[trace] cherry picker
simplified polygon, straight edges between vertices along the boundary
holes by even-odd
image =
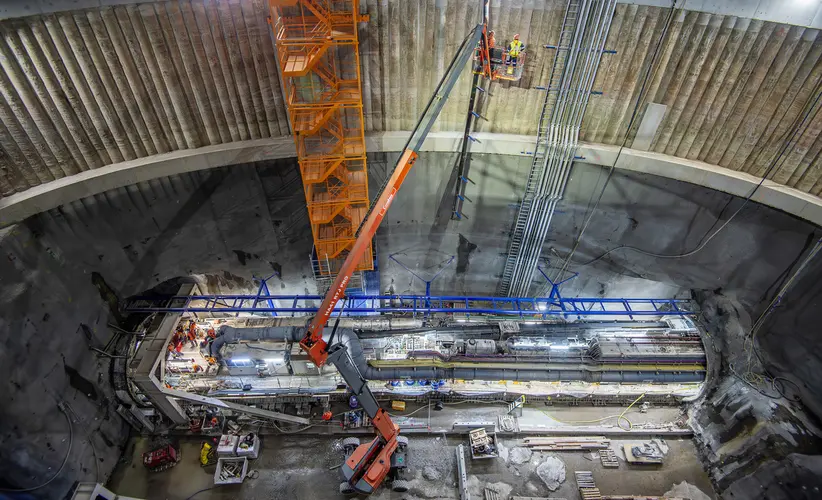
[[[367,382],[354,364],[344,344],[334,342],[335,328],[327,338],[323,332],[339,301],[344,298],[347,285],[361,260],[387,211],[396,198],[398,191],[418,157],[422,144],[445,103],[461,72],[469,60],[485,32],[484,24],[478,24],[463,41],[415,127],[392,173],[385,183],[357,232],[357,237],[317,313],[310,323],[300,344],[318,368],[329,362],[335,366],[372,421],[377,435],[371,442],[362,444],[355,438],[345,439],[346,459],[341,468],[344,480],[340,487],[340,492],[370,494],[389,478],[395,491],[407,491],[407,484],[401,477],[406,465],[408,439],[399,435],[399,428],[380,405],[368,387]]]

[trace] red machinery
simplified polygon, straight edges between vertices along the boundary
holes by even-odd
[[[483,22],[482,36],[475,52],[474,59],[476,63],[474,70],[476,74],[482,75],[493,80],[500,80],[517,81],[521,79],[525,62],[525,52],[521,51],[516,59],[516,63],[509,62],[509,47],[495,47],[493,32],[488,33],[489,0],[484,0],[483,7]]]
[[[177,450],[170,444],[166,444],[166,445],[143,454],[143,465],[151,471],[156,472],[168,469],[176,465],[180,459]]]
[[[493,80],[500,80],[517,81],[521,79],[525,62],[526,52],[520,52],[515,65],[508,63],[508,48],[493,48],[486,50],[482,44],[477,50],[475,57],[477,64],[475,71],[479,74],[489,77]]]
[[[318,368],[330,362],[335,366],[375,426],[377,436],[366,444],[360,444],[357,438],[349,438],[344,441],[346,460],[341,468],[345,481],[340,486],[340,491],[346,494],[355,492],[370,494],[387,479],[393,480],[392,488],[396,491],[406,491],[408,487],[401,474],[406,467],[406,456],[407,439],[399,435],[399,429],[376,400],[343,344],[333,342],[336,326],[326,341],[323,336],[323,331],[337,304],[344,296],[347,285],[371,250],[371,241],[399,189],[416,160],[425,138],[445,103],[461,72],[471,57],[484,32],[484,25],[476,26],[462,44],[426,107],[411,136],[393,172],[383,186],[379,195],[355,231],[356,239],[352,244],[346,242],[347,256],[337,270],[336,278],[327,293],[317,314],[311,322],[300,344]],[[283,8],[299,9],[300,26],[323,25],[323,19],[328,18],[334,25],[334,13],[340,0],[271,0],[277,19],[272,19],[278,38],[278,48],[283,47],[286,63],[291,60],[288,50],[295,52],[293,60],[310,61],[319,44],[309,38],[290,40],[283,33],[287,35],[288,19],[284,17]],[[286,88],[299,88],[301,75],[283,73]],[[289,109],[295,130],[299,130],[299,108],[294,102],[289,101]],[[345,5],[345,11],[359,12],[355,0],[352,5]],[[336,32],[332,31],[331,42],[335,40]]]

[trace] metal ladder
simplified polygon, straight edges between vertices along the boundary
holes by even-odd
[[[536,144],[532,164],[526,184],[526,188],[515,223],[512,233],[503,274],[498,284],[497,295],[506,297],[510,291],[516,262],[522,252],[522,244],[524,240],[527,221],[535,200],[536,194],[545,174],[549,144],[548,133],[559,94],[556,90],[559,86],[565,72],[566,63],[577,23],[577,18],[579,10],[579,0],[569,0],[564,16],[561,33],[555,51],[555,56],[539,120]]]

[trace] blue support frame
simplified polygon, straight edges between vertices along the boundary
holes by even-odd
[[[561,285],[577,277],[580,274],[577,272],[573,273],[573,275],[559,282],[555,282],[550,279],[540,266],[536,266],[541,275],[550,283],[551,287],[551,291],[548,298],[556,299],[561,301],[562,299],[559,289]]]
[[[434,275],[430,280],[426,280],[420,276],[400,261],[394,257],[397,253],[389,255],[389,259],[395,262],[416,278],[424,282],[425,284],[425,295],[426,297],[430,296],[431,290],[431,285],[436,278],[455,260],[456,256],[452,255],[450,257]],[[430,307],[430,302],[425,306]]]
[[[357,295],[357,305],[347,307],[342,314],[346,316],[359,316],[377,313],[390,313],[409,314],[414,316],[441,313],[500,316],[509,318],[542,319],[561,317],[576,318],[626,316],[630,319],[668,315],[685,316],[694,314],[692,301],[680,299],[636,298],[579,298],[545,297],[532,298],[518,297],[399,295]],[[259,293],[254,295],[139,296],[126,301],[125,312],[130,313],[178,312],[207,313],[234,313],[314,315],[323,297],[318,295],[272,295]],[[290,304],[287,306],[276,306],[276,304]],[[360,304],[374,304],[366,307]]]
[[[274,277],[279,277],[279,273],[275,272],[266,278],[260,278],[261,282],[257,293],[257,298],[255,301],[255,305],[260,299],[260,297],[271,297],[271,295],[267,283],[268,280]],[[277,316],[276,307],[272,299],[270,298],[266,299],[261,299],[267,302],[271,311],[264,313],[272,316]],[[237,311],[235,317],[239,317],[240,311]]]

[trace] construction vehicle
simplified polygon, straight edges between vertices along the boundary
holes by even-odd
[[[373,440],[362,444],[355,437],[344,440],[345,461],[341,468],[344,480],[339,489],[344,494],[359,493],[369,495],[386,480],[391,480],[394,491],[407,491],[408,483],[401,478],[407,466],[407,438],[399,435],[399,428],[380,405],[369,389],[365,380],[354,364],[344,344],[334,342],[336,324],[329,337],[324,337],[323,332],[339,301],[344,299],[347,286],[358,266],[370,248],[371,242],[381,222],[415,161],[427,135],[445,103],[462,70],[470,59],[485,30],[483,24],[478,24],[464,40],[428,103],[392,173],[385,182],[376,200],[371,205],[356,234],[356,240],[344,260],[316,315],[311,321],[299,345],[319,368],[329,362],[335,366],[374,426],[377,434]]]
[[[486,31],[483,22],[479,23],[463,41],[416,125],[394,169],[383,185],[375,201],[368,206],[359,65],[357,23],[367,21],[368,16],[360,15],[359,0],[268,0],[272,10],[271,23],[275,36],[280,72],[303,180],[317,259],[317,276],[335,276],[317,313],[308,326],[300,345],[317,368],[332,363],[357,399],[362,410],[376,430],[376,437],[363,445],[355,437],[344,440],[345,460],[340,468],[344,479],[339,489],[343,493],[370,494],[388,479],[395,491],[406,491],[409,485],[401,477],[407,466],[407,439],[399,435],[399,428],[379,404],[342,343],[334,343],[338,322],[327,337],[323,331],[356,272],[372,268],[372,239],[416,159],[426,137],[460,75]]]
[[[516,57],[516,63],[510,63],[509,46],[497,47],[494,32],[488,30],[489,0],[483,0],[482,10],[483,20],[483,27],[481,39],[475,50],[474,59],[474,73],[488,78],[492,81],[497,80],[518,81],[522,77],[526,54],[523,48]]]

